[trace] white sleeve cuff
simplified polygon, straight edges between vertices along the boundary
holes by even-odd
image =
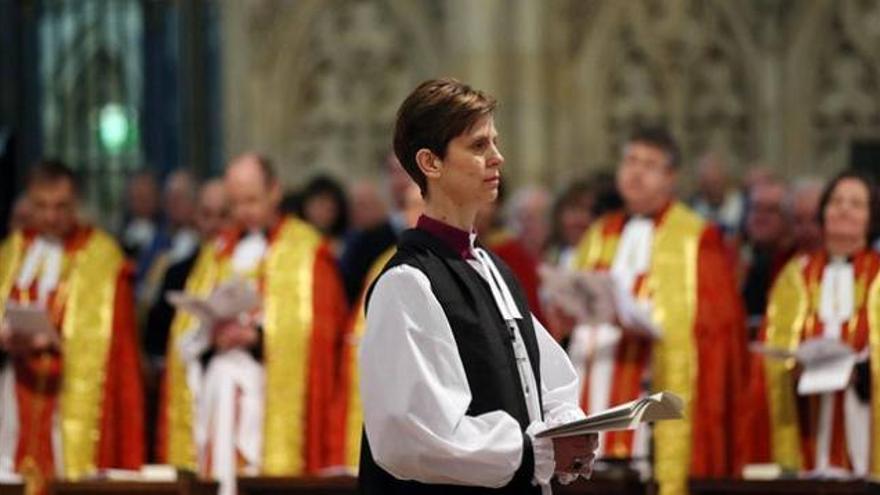
[[[539,421],[535,421],[527,428],[526,433],[530,438],[533,450],[534,464],[534,474],[532,482],[535,485],[548,485],[555,471],[556,465],[552,438],[536,438],[536,434],[548,428],[544,422]]]
[[[198,361],[199,357],[211,347],[211,340],[210,336],[211,330],[204,324],[200,324],[196,327],[188,331],[181,336],[178,342],[178,350],[183,361],[188,363]]]
[[[573,405],[565,405],[568,407],[561,406],[550,412],[545,415],[547,427],[550,428],[567,423],[582,419],[586,416],[582,410],[578,407]]]

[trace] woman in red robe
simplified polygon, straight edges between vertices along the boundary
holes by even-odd
[[[792,352],[805,342],[821,339],[840,342],[851,348],[856,357],[849,381],[843,387],[820,391],[797,386],[804,367],[793,359],[774,359],[757,352],[752,358],[751,405],[753,440],[749,452],[750,462],[773,462],[790,469],[814,471],[823,475],[852,474],[863,476],[880,474],[880,314],[880,256],[869,244],[880,232],[880,199],[871,179],[855,171],[844,171],[827,186],[820,203],[820,218],[824,239],[822,249],[795,257],[783,270],[773,287],[760,339],[765,349],[779,349]]]

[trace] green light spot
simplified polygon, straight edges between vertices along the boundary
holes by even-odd
[[[129,114],[126,109],[122,105],[115,103],[110,103],[103,106],[100,111],[99,116],[99,139],[102,146],[107,152],[115,154],[120,152],[130,144],[133,129]]]

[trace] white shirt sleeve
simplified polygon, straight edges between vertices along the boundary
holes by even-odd
[[[542,398],[542,407],[544,415],[544,422],[550,426],[576,420],[585,417],[578,403],[579,393],[579,381],[575,370],[567,354],[537,319],[532,315],[532,320],[540,354],[540,367]]]
[[[365,430],[375,462],[398,479],[423,482],[477,486],[497,488],[508,484],[520,466],[523,454],[523,435],[517,421],[503,410],[470,417],[466,413],[472,397],[451,328],[425,274],[414,267],[402,265],[388,270],[378,281],[371,296],[360,353],[361,394],[363,398]]]

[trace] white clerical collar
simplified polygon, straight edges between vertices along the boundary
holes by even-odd
[[[819,316],[825,327],[825,337],[832,338],[839,338],[842,325],[851,318],[854,311],[854,291],[855,279],[854,268],[851,262],[844,257],[834,257],[825,265],[823,272],[821,286],[821,295],[819,307]]]
[[[234,272],[243,273],[253,271],[258,265],[265,254],[268,247],[268,243],[265,234],[261,231],[251,231],[237,243],[232,256],[232,267]]]
[[[655,225],[653,219],[643,216],[633,216],[628,220],[623,229],[612,265],[611,271],[626,290],[632,290],[635,281],[638,276],[645,273],[649,270],[651,258]]]
[[[39,235],[31,244],[26,254],[16,282],[17,288],[21,291],[28,291],[32,285],[36,277],[39,277],[37,288],[37,298],[40,303],[45,303],[49,295],[57,286],[60,279],[62,261],[64,250],[63,244],[59,239],[47,236]]]
[[[156,225],[151,219],[143,218],[134,218],[126,228],[123,237],[126,244],[136,246],[140,249],[148,246],[152,243],[156,233]]]
[[[171,263],[176,263],[188,257],[194,252],[198,245],[199,240],[198,235],[192,228],[183,228],[176,231],[171,240],[171,245],[168,251],[168,258]]]

